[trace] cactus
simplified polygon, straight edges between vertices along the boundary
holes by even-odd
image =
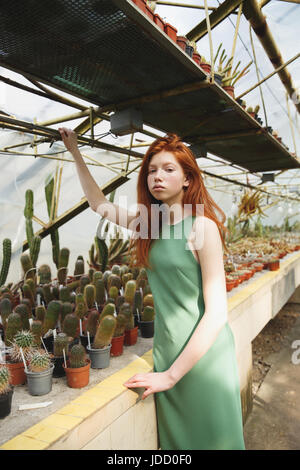
[[[107,280],[107,288],[109,291],[110,287],[115,286],[119,289],[118,290],[121,288],[122,284],[121,278],[118,276],[112,273],[113,274],[110,274]]]
[[[86,284],[84,288],[84,297],[88,308],[90,309],[94,306],[95,302],[96,290],[94,285],[92,284]]]
[[[106,290],[108,287],[108,279],[111,274],[112,274],[110,270],[105,270],[107,271],[104,271],[103,275],[103,279],[105,286]]]
[[[56,203],[56,198],[54,194],[53,196],[54,190],[54,179],[52,175],[48,176],[45,182],[45,194],[49,218],[51,217],[52,201],[53,198],[53,203],[55,207]],[[50,231],[51,240],[52,244],[52,255],[53,261],[57,268],[58,270],[59,252],[59,234],[57,229]]]
[[[67,248],[62,248],[59,252],[58,268],[57,277],[60,284],[65,284],[68,270],[67,268],[69,260],[70,252],[71,251]]]
[[[11,240],[7,238],[3,240],[3,258],[1,271],[0,276],[0,286],[4,285],[6,281],[8,273],[11,260]]]
[[[116,307],[116,311],[119,312],[121,306],[125,301],[125,297],[123,296],[118,296],[115,302]]]
[[[10,299],[6,298],[2,298],[0,302],[0,313],[4,330],[6,329],[6,324],[8,316],[12,313],[12,304]]]
[[[260,108],[259,104],[258,106],[257,104],[254,109],[254,113],[257,114]]]
[[[88,272],[88,276],[89,276],[91,284],[93,281],[93,276],[96,271],[96,269],[92,267],[91,267]]]
[[[69,338],[66,334],[62,332],[63,333],[59,333],[54,340],[53,352],[55,357],[63,357],[63,350],[65,350],[65,354],[67,357],[68,352],[69,342]]]
[[[61,326],[62,325],[67,314],[69,314],[73,312],[73,306],[71,302],[63,302],[62,307],[60,318],[61,322]]]
[[[41,343],[42,329],[42,321],[38,320],[33,320],[31,326],[31,331],[34,336],[34,344],[36,347],[40,347]]]
[[[153,307],[149,305],[143,309],[141,316],[142,321],[152,321],[154,320],[155,312]]]
[[[51,360],[49,354],[42,350],[38,350],[31,354],[31,355],[29,359],[29,370],[32,372],[41,372],[45,371],[49,369],[51,364]]]
[[[19,304],[19,305],[15,307],[15,312],[19,314],[21,318],[22,324],[22,329],[27,330],[31,329],[30,328],[29,318],[27,306],[23,304]]]
[[[29,189],[27,189],[25,195],[25,203],[24,214],[25,218],[30,218],[30,220],[33,216],[33,191]]]
[[[23,253],[20,259],[24,275],[24,280],[26,280],[28,278],[33,278],[34,280],[35,275],[33,265],[32,267],[32,262],[30,257],[27,253]]]
[[[39,236],[34,236],[31,243],[30,248],[30,254],[32,262],[33,267],[36,267],[37,260],[39,255],[41,242],[41,237]]]
[[[125,286],[125,292],[124,294],[126,303],[127,302],[131,304],[129,305],[133,305],[134,297],[136,289],[136,281],[132,279],[127,282]]]
[[[125,274],[129,272],[129,269],[127,265],[122,265],[120,268],[120,275],[122,278],[123,274]]]
[[[42,285],[51,283],[52,276],[51,275],[51,271],[50,267],[46,264],[42,264],[38,269],[39,280],[39,284],[41,284]]]
[[[94,337],[96,333],[97,327],[98,326],[99,314],[97,310],[96,309],[89,311],[86,327],[86,332],[89,332],[90,336]]]
[[[144,297],[143,301],[143,305],[144,307],[149,306],[155,307],[154,306],[153,296],[152,294],[148,294]]]
[[[86,312],[86,307],[84,303],[78,303],[75,308],[75,312],[74,313],[78,318],[79,319],[83,319],[84,316]]]
[[[72,347],[70,352],[69,357],[70,368],[77,368],[84,367],[86,364],[86,353],[85,349],[81,344],[77,344]]]
[[[79,318],[73,313],[69,313],[71,314],[67,314],[64,320],[62,329],[65,334],[70,337],[75,338],[78,336],[79,322]]]
[[[106,315],[110,315],[114,316],[115,310],[115,305],[112,303],[107,303],[102,310],[101,314],[100,315],[100,320],[101,322],[102,318],[106,316]]]
[[[96,281],[99,279],[102,279],[103,275],[104,274],[100,271],[94,271],[93,275],[93,279],[92,282],[95,286],[96,285]]]
[[[43,287],[43,294],[46,304],[49,304],[54,298],[53,294],[51,290],[51,284],[44,284]]]
[[[33,307],[35,303],[34,298],[34,294],[33,296],[32,290],[29,284],[25,283],[24,283],[22,288],[25,299],[26,298],[30,301],[31,305],[31,307]]]
[[[86,285],[90,284],[90,280],[89,276],[85,275],[83,275],[82,277],[81,275],[80,282],[80,292],[83,293],[84,293],[84,289]]]
[[[26,284],[29,286],[32,293],[33,299],[35,298],[36,294],[36,287],[35,280],[31,278],[30,278],[26,280]]]
[[[59,290],[59,300],[61,300],[63,302],[70,302],[70,289],[66,286],[62,286]]]
[[[112,274],[114,274],[120,277],[121,275],[121,267],[119,265],[115,264],[114,264],[111,269]]]
[[[115,302],[118,296],[119,292],[119,291],[117,287],[115,286],[111,286],[109,290],[108,296],[110,296],[108,297],[114,299]]]
[[[107,266],[108,260],[108,248],[105,242],[105,240],[101,239],[100,239],[96,236],[95,235],[94,240],[97,253],[98,263],[100,264],[100,268],[102,272],[104,272]]]
[[[11,375],[9,369],[4,365],[0,365],[0,395],[3,395],[7,393],[11,390],[10,382],[11,378]]]
[[[75,263],[74,276],[80,276],[84,274],[84,260],[80,259],[78,257]]]
[[[20,315],[17,313],[13,312],[8,316],[7,320],[7,324],[5,334],[5,345],[7,346],[11,346],[14,337],[16,333],[22,330],[22,321]]]
[[[95,301],[97,302],[98,306],[103,305],[105,302],[106,297],[105,292],[105,284],[103,279],[97,279],[95,283]]]
[[[67,287],[70,293],[74,290],[78,288],[80,285],[80,280],[76,280],[78,281],[75,281],[68,283],[66,287]]]
[[[124,333],[127,321],[127,319],[125,315],[121,313],[119,313],[116,318],[117,322],[115,331],[113,336],[116,337],[122,336]]]
[[[133,279],[136,280],[139,274],[139,268],[135,267],[134,266],[131,270],[133,275]]]
[[[133,274],[129,272],[122,275],[122,286],[125,287],[127,282],[130,280],[133,280]]]
[[[55,300],[59,300],[59,287],[57,286],[53,286],[52,288],[52,292],[54,299]]]
[[[137,310],[139,314],[141,314],[143,303],[143,297],[141,292],[138,288],[135,292],[134,296],[133,305],[133,313],[136,314],[137,314]]]
[[[35,318],[43,323],[45,318],[46,312],[46,308],[44,306],[40,305],[41,306],[37,306],[35,310]]]
[[[34,334],[30,331],[25,330],[21,330],[16,333],[13,340],[12,345],[12,349],[10,352],[10,356],[12,361],[17,363],[18,362],[22,362],[21,348],[22,348],[23,354],[26,361],[29,357],[32,352],[33,352],[35,344],[35,339]]]
[[[143,293],[145,297],[147,294],[152,294],[151,288],[149,284],[145,284],[147,285],[143,288]]]
[[[101,349],[111,344],[111,340],[113,336],[116,327],[117,321],[115,317],[111,315],[107,315],[103,318],[102,318],[97,329],[95,337],[94,336],[93,347],[95,349]]]
[[[43,335],[45,335],[49,329],[53,330],[56,326],[58,319],[62,309],[62,304],[61,302],[56,300],[52,300],[48,305],[45,317],[43,324]]]

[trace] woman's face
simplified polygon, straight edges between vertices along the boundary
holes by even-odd
[[[188,178],[184,174],[182,167],[177,161],[173,153],[166,151],[162,151],[152,156],[149,164],[147,181],[149,190],[152,196],[157,199],[170,206],[177,203],[181,204],[181,202],[184,192],[183,187],[189,184]]]

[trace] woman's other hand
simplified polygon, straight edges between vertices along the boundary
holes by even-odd
[[[58,128],[58,132],[59,131],[65,146],[67,150],[71,153],[72,153],[78,149],[77,136],[77,135],[73,130],[66,128],[62,127],[64,128]]]

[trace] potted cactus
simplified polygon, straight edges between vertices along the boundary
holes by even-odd
[[[53,365],[54,363],[53,377],[56,378],[61,377],[65,375],[65,372],[63,367],[64,357],[63,351],[65,351],[65,357],[66,355],[67,357],[68,353],[69,342],[71,338],[66,335],[66,334],[62,332],[58,334],[57,334],[54,340],[53,352],[53,356],[51,358]]]
[[[10,379],[11,378],[9,368],[4,365],[0,365],[0,419],[2,419],[9,415],[11,411],[11,405],[13,392],[14,388],[11,384]]]
[[[25,361],[28,361],[30,355],[35,348],[35,339],[34,334],[30,331],[22,330],[16,332],[11,342],[11,346],[8,350],[7,361],[7,367],[9,368],[11,376],[11,385],[23,385],[26,381],[25,368],[21,352],[21,347]],[[16,313],[11,315],[17,315]]]
[[[177,36],[177,41],[176,41],[178,46],[185,52],[188,39],[184,36]]]
[[[251,117],[254,118],[255,118],[255,113],[253,109],[253,107],[248,107],[247,109],[248,115],[249,113]]]
[[[28,369],[25,369],[25,373],[27,377],[27,381],[29,393],[34,396],[38,396],[48,394],[52,389],[52,379],[54,367],[54,364],[51,363],[51,359],[49,354],[42,350],[35,350],[30,356],[28,363]]]
[[[76,344],[78,345],[73,345],[70,351],[69,358],[67,362],[67,367],[63,366],[67,377],[67,383],[69,387],[74,388],[82,388],[89,384],[89,377],[91,362],[86,356],[85,348],[80,344]]]
[[[124,343],[126,346],[133,345],[137,342],[138,330],[138,326],[135,326],[134,315],[133,316],[135,294],[137,289],[137,281],[130,279],[125,286],[125,293],[124,291],[125,301],[121,307],[120,311],[126,315],[127,321],[125,328],[125,336]]]
[[[127,320],[126,316],[122,313],[120,312],[117,316],[116,318],[117,322],[114,334],[111,341],[111,346],[110,355],[113,356],[117,356],[122,355],[125,335],[125,328]]]
[[[142,337],[146,338],[150,338],[154,336],[154,322],[155,312],[153,306],[149,305],[146,305],[143,310],[141,314],[141,320],[139,323],[141,334]]]
[[[101,317],[91,348],[87,345],[87,351],[91,360],[91,367],[96,369],[101,368],[105,368],[109,366],[110,353],[111,345],[111,341],[116,327],[117,321],[114,315],[108,314]]]

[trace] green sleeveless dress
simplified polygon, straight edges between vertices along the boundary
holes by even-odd
[[[239,378],[235,352],[235,346],[233,334],[227,322],[208,351],[200,359],[171,389],[155,393],[155,400],[160,449],[165,450],[190,450],[194,449],[215,450],[245,450],[243,431]],[[162,372],[168,369],[184,349],[204,313],[205,308],[202,287],[201,267],[186,243],[196,216],[188,216],[177,224],[171,225],[163,224],[158,237],[152,244],[149,255],[149,259],[152,269],[147,268],[148,279],[153,294],[155,311],[153,347],[154,372]]]

